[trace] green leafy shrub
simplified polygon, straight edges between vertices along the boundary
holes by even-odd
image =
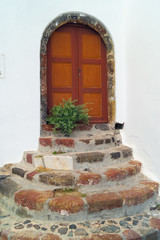
[[[67,100],[63,99],[62,103],[58,104],[60,105],[55,105],[51,110],[49,115],[47,118],[48,123],[54,125],[54,127],[53,129],[55,133],[58,129],[59,130],[66,135],[69,136],[74,128],[76,127],[79,122],[87,124],[89,121],[88,109],[87,109],[85,104],[81,105],[75,105],[76,100],[74,101],[70,100],[72,99]]]

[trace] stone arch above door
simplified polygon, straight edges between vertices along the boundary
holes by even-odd
[[[115,71],[114,52],[114,48],[112,40],[110,34],[104,25],[97,19],[96,18],[84,13],[76,12],[70,12],[62,14],[52,21],[49,24],[44,31],[41,41],[40,56],[40,76],[41,86],[40,84],[41,92],[41,132],[43,129],[43,125],[47,124],[46,123],[47,111],[47,44],[50,37],[53,32],[58,28],[63,25],[67,23],[80,23],[88,26],[96,31],[101,37],[106,47],[107,63],[107,76],[108,82],[107,80],[108,108],[108,119],[110,123],[114,122],[115,120]]]

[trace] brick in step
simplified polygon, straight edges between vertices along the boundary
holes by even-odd
[[[27,171],[22,169],[23,168],[13,167],[12,169],[12,173],[18,175],[22,177],[24,177],[24,176]]]
[[[113,234],[107,233],[109,234],[93,234],[93,235],[81,238],[81,240],[123,240],[123,239],[119,234],[111,233]]]
[[[131,160],[132,156],[132,149],[128,148],[130,147],[122,146],[117,146],[115,147],[110,149],[106,149],[95,151],[68,153],[65,154],[71,156],[72,156],[74,160],[74,169],[79,169],[92,168],[98,168],[102,166],[110,166],[116,163],[121,162],[125,162]]]
[[[87,152],[85,153],[80,153],[76,155],[76,159],[77,163],[82,163],[86,162],[90,163],[97,162],[102,162],[104,158],[104,153],[97,152],[93,152],[87,153]]]
[[[129,230],[125,230],[123,231],[123,235],[126,239],[127,240],[142,240],[142,237],[136,232],[130,229]]]
[[[39,180],[44,183],[47,184],[58,186],[71,186],[75,185],[75,179],[74,175],[68,174],[64,172],[65,173],[46,173],[42,174],[39,176]]]
[[[142,209],[140,206],[149,199],[152,199],[158,190],[158,184],[151,181],[149,185],[147,180],[146,182],[146,186],[144,181],[141,183],[140,181],[138,185],[122,191],[120,186],[119,188],[113,188],[109,189],[105,192],[101,193],[92,193],[84,194],[79,191],[75,190],[71,191],[69,190],[49,191],[39,191],[31,189],[29,190],[21,190],[15,194],[15,201],[17,205],[22,207],[26,207],[32,211],[41,212],[44,208],[44,204],[48,202],[48,207],[54,215],[56,212],[60,214],[59,219],[64,215],[66,219],[73,214],[74,214],[75,221],[77,217],[76,214],[82,213],[86,219],[87,215],[94,218],[96,213],[96,217],[101,218],[105,212],[107,214],[113,210],[117,210],[116,214],[121,214],[120,216],[122,217],[129,211],[130,207],[134,207],[134,212],[144,211],[144,205]],[[124,213],[121,209],[125,207],[126,211]],[[115,212],[112,216],[114,217]]]
[[[60,138],[50,137],[43,138],[45,137],[39,139],[39,151],[44,152],[62,151],[67,152],[83,151],[87,151],[106,148],[110,148],[116,146],[118,140],[116,140],[114,136],[110,135],[108,136],[97,136],[86,138]]]
[[[117,195],[117,194],[113,192],[108,192],[110,193],[99,193],[87,196],[86,199],[89,209],[88,208],[89,213],[98,212],[102,211],[103,210],[110,210],[115,208],[119,208],[122,207],[123,203],[123,199]]]
[[[23,207],[27,207],[29,210],[40,211],[43,209],[44,205],[44,204],[48,199],[53,197],[53,191],[40,191],[29,189],[31,190],[22,190],[18,192],[15,193],[15,200],[16,204],[21,206]]]
[[[1,194],[2,194],[7,197],[12,197],[16,191],[18,191],[21,187],[22,186],[18,184],[13,180],[11,180],[13,179],[9,177],[0,181],[0,190]]]
[[[66,169],[64,170],[81,169],[94,168],[98,168],[102,166],[110,166],[116,163],[121,162],[125,162],[131,160],[132,156],[132,149],[128,147],[124,146],[116,146],[116,147],[109,149],[104,149],[95,151],[71,152],[64,153],[64,151],[62,155],[61,151],[58,153],[54,155],[51,153],[42,154],[41,152],[32,152],[34,153],[29,152],[25,152],[24,155],[23,159],[23,163],[26,164],[27,162],[26,156],[29,154],[32,155],[32,164],[35,168],[36,167],[40,166],[55,169]]]

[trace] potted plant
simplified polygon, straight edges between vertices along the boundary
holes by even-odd
[[[88,114],[89,110],[86,108],[86,104],[80,105],[75,105],[75,103],[77,100],[72,101],[71,99],[67,100],[63,99],[61,103],[59,105],[55,105],[50,111],[50,113],[47,118],[47,121],[48,123],[53,125],[53,131],[55,132],[59,131],[63,133],[64,135],[69,136],[71,136],[70,135],[75,127],[76,127],[78,123],[88,124],[89,120],[89,116]]]

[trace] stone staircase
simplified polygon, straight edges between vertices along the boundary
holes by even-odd
[[[141,173],[141,163],[133,159],[132,148],[122,145],[120,132],[111,125],[107,124],[95,124],[85,126],[81,125],[74,131],[70,137],[65,137],[60,134],[53,134],[49,129],[43,131],[43,135],[39,139],[38,151],[25,151],[21,163],[10,165],[5,165],[1,170],[9,170],[9,176],[0,181],[1,204],[10,212],[21,217],[40,221],[59,222],[59,224],[71,222],[89,222],[120,218],[142,213],[156,200],[158,193],[158,183],[151,181]],[[66,238],[66,235],[64,239],[83,239],[80,237]],[[90,238],[85,239],[101,239],[101,238]],[[120,239],[130,239],[125,237]],[[107,240],[113,238],[103,238]],[[141,238],[132,238],[136,240]]]

